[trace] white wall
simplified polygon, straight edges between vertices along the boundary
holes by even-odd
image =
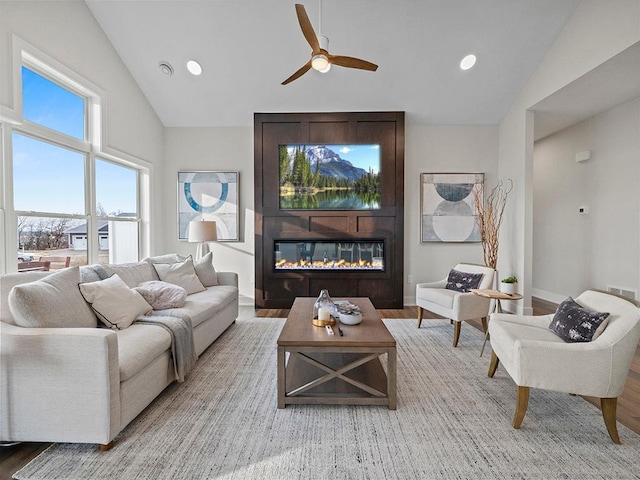
[[[404,301],[405,305],[415,305],[415,284],[420,282],[435,281],[445,278],[453,266],[460,262],[483,264],[483,255],[480,243],[420,243],[420,173],[461,173],[480,172],[485,173],[485,189],[493,188],[497,182],[498,136],[498,128],[494,126],[441,126],[407,125],[405,137],[405,204]],[[407,278],[410,274],[413,283],[407,284]]]
[[[155,187],[155,179],[162,169],[164,127],[83,1],[11,1],[1,0],[0,5],[0,105],[4,119],[20,119],[21,113],[14,108],[12,39],[14,35],[18,37],[72,71],[105,91],[107,95],[103,118],[106,123],[106,136],[103,140],[103,151],[117,155],[122,152],[132,160],[140,159],[152,165],[151,189],[154,195],[152,204],[158,205],[161,201],[159,189]],[[152,209],[152,223],[151,242],[161,234],[162,226],[158,216],[160,212]]]
[[[513,270],[518,277],[525,296],[524,303],[516,306],[529,314],[531,300],[533,249],[533,113],[527,110],[535,104],[625,49],[640,41],[640,0],[584,0],[563,29],[557,39],[501,122],[499,136],[499,176],[504,179],[511,178],[515,184],[513,195],[505,213],[505,219],[501,233],[501,247],[498,267],[500,271]],[[638,268],[637,264],[631,268]]]
[[[214,256],[214,267],[220,271],[233,271],[239,273],[240,303],[247,305],[253,305],[255,281],[254,276],[254,220],[253,129],[249,127],[224,127],[222,128],[169,128],[165,129],[164,158],[164,175],[162,181],[163,198],[162,209],[163,245],[156,253],[177,252],[186,255],[195,254],[196,245],[178,239],[177,222],[177,176],[179,171],[239,171],[240,209],[240,242],[217,242],[209,244]]]
[[[533,295],[558,303],[570,295],[575,296],[589,288],[606,289],[609,285],[638,292],[640,284],[640,272],[634,266],[640,265],[640,218],[638,211],[640,198],[640,98],[618,106],[536,142],[534,149],[533,274]],[[592,152],[591,160],[576,164],[575,154],[587,150]],[[578,215],[579,206],[588,206],[588,215]]]

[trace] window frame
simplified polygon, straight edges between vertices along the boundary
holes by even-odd
[[[96,183],[96,160],[107,161],[136,171],[136,217],[112,217],[118,221],[136,222],[138,226],[138,257],[147,256],[150,250],[149,231],[151,189],[150,191],[151,164],[134,156],[103,146],[105,136],[106,110],[105,106],[106,92],[50,57],[15,36],[13,40],[13,81],[14,110],[7,115],[5,111],[0,118],[0,152],[2,164],[0,179],[4,192],[0,200],[0,238],[4,238],[5,248],[0,257],[0,272],[17,271],[16,253],[18,249],[17,220],[19,216],[80,219],[87,222],[87,263],[97,263],[99,258],[99,220],[113,218],[97,216]],[[13,169],[13,132],[44,142],[75,151],[84,155],[84,212],[80,214],[70,214],[15,210],[13,200],[14,196]],[[23,66],[77,95],[85,99],[85,139],[81,140],[23,118],[22,99],[22,70]]]

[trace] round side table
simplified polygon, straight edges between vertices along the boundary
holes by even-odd
[[[497,290],[487,289],[471,289],[470,291],[477,295],[489,298],[495,301],[493,310],[488,313],[504,313],[501,303],[502,300],[521,300],[524,296],[518,293],[508,294],[501,292]],[[489,336],[488,325],[480,355],[481,357],[483,353]]]

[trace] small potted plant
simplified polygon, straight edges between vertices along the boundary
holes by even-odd
[[[362,315],[359,307],[355,305],[351,304],[345,304],[343,305],[339,305],[338,308],[339,317],[341,322],[348,325],[354,325],[359,324],[362,320]]]
[[[500,292],[511,295],[517,292],[517,285],[518,281],[515,276],[510,276],[501,280],[500,287]]]

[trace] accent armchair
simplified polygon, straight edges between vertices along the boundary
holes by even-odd
[[[601,291],[587,290],[575,299],[575,303],[584,308],[598,312],[609,312],[606,328],[594,340],[586,342],[567,343],[548,327],[555,315],[528,316],[492,314],[489,329],[493,351],[488,376],[493,377],[500,363],[517,385],[517,399],[513,425],[517,430],[521,425],[528,407],[529,391],[531,387],[573,394],[600,398],[603,418],[609,434],[614,443],[620,444],[616,423],[617,398],[623,391],[631,362],[640,339],[640,310],[637,305],[628,300]]]
[[[427,310],[451,320],[454,325],[453,347],[457,346],[459,339],[462,321],[474,319],[481,319],[484,331],[487,327],[486,320],[490,307],[490,299],[470,292],[463,292],[446,288],[449,279],[445,279],[440,281],[427,283],[420,283],[416,285],[416,303],[418,307],[418,328],[420,328],[423,318],[423,311]],[[481,274],[482,276],[478,285],[471,288],[488,289],[493,286],[494,269],[484,266],[460,263],[454,267],[455,271],[473,274]]]

